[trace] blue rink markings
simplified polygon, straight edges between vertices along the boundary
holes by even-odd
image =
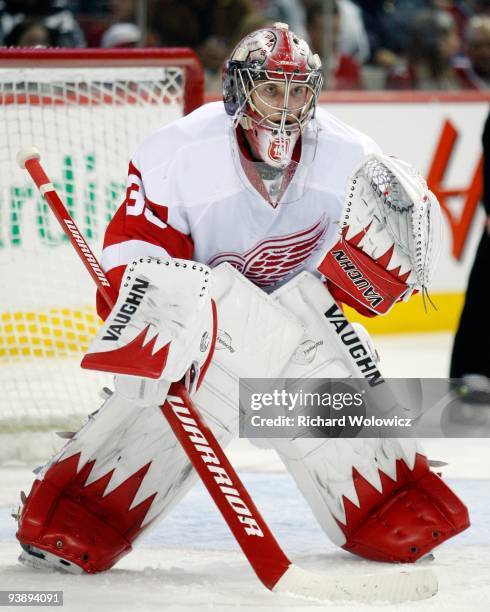
[[[336,550],[317,524],[309,508],[288,474],[246,473],[240,475],[243,481],[280,544],[290,553],[319,554]],[[202,484],[198,483],[194,488],[167,517],[144,535],[138,545],[144,548],[171,548],[199,550],[231,550],[239,548]],[[469,507],[472,527],[447,543],[444,546],[477,546],[490,545],[490,480],[447,480],[447,482]],[[13,541],[17,525],[10,515],[11,509],[3,506],[0,510],[0,541]]]

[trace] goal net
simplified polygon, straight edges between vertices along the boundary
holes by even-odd
[[[0,279],[1,285],[0,318],[0,462],[26,459],[47,453],[43,433],[53,440],[52,431],[78,430],[88,414],[99,408],[99,389],[111,385],[111,377],[81,370],[79,362],[99,324],[94,307],[95,289],[92,281],[26,172],[18,168],[14,157],[21,148],[34,146],[40,150],[44,166],[68,209],[95,253],[99,255],[106,225],[123,200],[128,162],[143,139],[158,128],[199,106],[203,99],[203,78],[200,64],[193,52],[185,49],[124,50],[0,49],[0,122],[2,133],[0,152]]]

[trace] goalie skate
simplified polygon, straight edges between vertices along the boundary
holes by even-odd
[[[22,551],[18,558],[19,562],[20,562],[27,567],[43,571],[58,571],[75,574],[80,574],[84,572],[81,567],[61,557],[54,555],[49,552],[28,544],[22,544],[21,542]]]

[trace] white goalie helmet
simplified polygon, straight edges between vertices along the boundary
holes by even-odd
[[[262,161],[274,167],[285,168],[291,161],[295,146],[302,131],[314,115],[317,100],[322,84],[321,61],[318,55],[311,52],[307,42],[289,30],[288,24],[276,23],[272,26],[254,31],[239,42],[225,66],[223,78],[223,95],[226,112],[246,131],[248,140]]]
[[[340,224],[338,241],[317,268],[328,278],[329,288],[336,299],[345,303],[351,303],[350,297],[367,310],[378,314],[386,314],[397,301],[407,301],[414,291],[421,291],[424,298],[436,267],[442,241],[442,218],[438,201],[419,172],[409,164],[396,158],[382,155],[370,155],[356,168],[349,179],[343,215]]]

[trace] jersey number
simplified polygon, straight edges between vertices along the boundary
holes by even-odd
[[[167,224],[160,220],[146,204],[144,195],[143,194],[143,187],[138,177],[131,175],[128,178],[128,185],[126,193],[126,211],[128,215],[137,216],[143,214],[148,221],[153,224],[162,229],[166,228]]]

